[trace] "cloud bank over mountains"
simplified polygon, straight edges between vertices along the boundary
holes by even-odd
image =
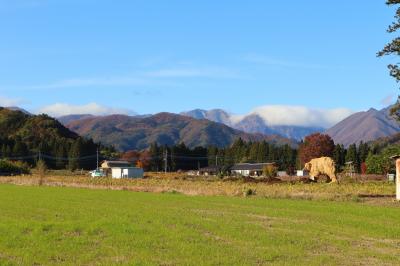
[[[203,110],[199,109],[181,113],[193,117],[200,119],[203,118],[233,126],[235,126],[245,121],[254,120],[252,121],[261,120],[265,125],[272,126],[287,126],[310,127],[328,128],[336,124],[344,119],[354,113],[354,111],[345,108],[327,109],[322,109],[310,108],[303,106],[277,105],[266,105],[255,108],[247,114],[232,114],[220,109],[208,110]]]
[[[302,106],[274,105],[268,105],[262,106],[256,108],[247,115],[255,114],[261,117],[267,125],[274,126],[292,126],[315,127],[322,127],[327,128],[332,126],[354,113],[354,111],[345,108],[327,109],[315,109]],[[233,116],[233,122],[239,122],[243,116]]]
[[[205,110],[198,109],[182,113],[180,114],[198,119],[207,119],[215,122],[222,123],[236,129],[250,133],[259,133],[269,135],[277,135],[292,139],[301,140],[306,136],[318,132],[322,132],[351,115],[353,111],[345,108],[329,109],[315,109],[302,106],[278,105],[266,105],[255,108],[247,114],[241,115],[231,114],[221,109]]]
[[[89,114],[99,116],[114,114],[134,115],[134,112],[127,109],[118,108],[114,108],[97,104],[98,103],[90,103],[83,105],[74,105],[63,103],[56,103],[51,105],[40,108],[36,113],[44,113],[54,117],[58,117],[67,115],[84,114]]]

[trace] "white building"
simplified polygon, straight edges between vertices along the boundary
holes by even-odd
[[[120,179],[123,178],[143,178],[144,174],[144,170],[142,168],[132,167],[112,167],[111,170],[112,178]]]
[[[275,163],[258,163],[254,164],[248,163],[240,163],[242,164],[237,164],[232,167],[231,169],[231,173],[232,175],[251,176],[262,176],[264,168],[268,166],[275,166]]]
[[[309,176],[309,172],[304,170],[297,170],[297,172],[296,176],[299,177],[305,177]]]

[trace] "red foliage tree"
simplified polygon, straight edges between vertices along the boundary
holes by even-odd
[[[334,142],[330,136],[323,134],[319,133],[315,133],[306,137],[305,138],[304,142],[300,145],[299,150],[299,155],[301,166],[315,158],[326,157],[332,157],[335,147]]]
[[[365,162],[362,162],[361,165],[361,174],[365,175],[367,172],[367,166]]]
[[[140,158],[140,153],[136,151],[132,150],[133,151],[128,151],[122,154],[121,159],[122,160],[128,161],[129,162],[136,163]]]
[[[141,152],[139,159],[141,164],[141,167],[145,169],[148,169],[151,163],[151,154],[148,150],[144,150],[146,151]]]
[[[151,162],[151,156],[150,152],[146,150],[141,152],[136,151],[132,150],[133,151],[128,151],[122,154],[121,159],[132,163],[136,165],[136,167],[138,167],[146,169],[148,168]]]

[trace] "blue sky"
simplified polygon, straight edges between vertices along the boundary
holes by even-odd
[[[302,106],[315,109],[345,108],[355,111],[382,107],[393,100],[398,92],[398,85],[388,76],[386,65],[399,59],[393,58],[377,59],[375,54],[392,36],[384,32],[393,19],[394,9],[386,6],[383,1],[317,1],[313,0],[295,1],[235,1],[119,0],[0,0],[0,105],[18,105],[34,112],[70,109],[74,112],[91,111],[101,113],[119,112],[154,113],[164,111],[177,112],[198,108],[221,108],[237,114],[244,114],[262,106]]]

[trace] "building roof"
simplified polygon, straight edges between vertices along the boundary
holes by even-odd
[[[247,170],[258,171],[262,171],[264,167],[270,165],[274,165],[274,163],[260,163],[252,164],[248,163],[245,163],[241,164],[237,164],[232,167],[231,170]]]
[[[132,166],[115,166],[111,167],[111,169],[143,169],[143,168]]]
[[[127,161],[105,161],[101,163],[102,168],[112,168],[129,167],[133,167],[133,164]]]
[[[200,172],[212,172],[221,171],[221,167],[211,166],[207,166],[209,167],[204,167],[199,169]]]

